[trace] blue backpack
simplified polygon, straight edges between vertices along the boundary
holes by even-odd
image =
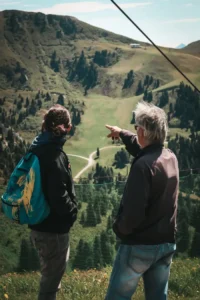
[[[10,219],[16,221],[21,224],[27,224],[32,225],[40,223],[49,215],[50,210],[47,201],[46,202],[42,189],[40,169],[40,164],[37,156],[34,153],[30,152],[23,157],[17,165],[10,177],[6,191],[1,198],[2,200],[2,206],[4,214]]]

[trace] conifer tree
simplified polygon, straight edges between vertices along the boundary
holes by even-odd
[[[99,203],[95,206],[94,205],[96,212],[95,210],[96,214],[96,218],[97,224],[100,224],[101,222],[100,206]]]
[[[101,240],[101,249],[103,264],[103,266],[110,265],[113,263],[114,250],[112,244],[111,244],[107,234],[105,231],[102,231],[100,238]]]
[[[30,244],[30,258],[31,256],[30,263],[30,270],[33,271],[38,271],[40,268],[40,262],[39,257],[37,251],[32,242]]]
[[[83,264],[82,262],[83,269],[87,270],[93,268],[94,263],[94,259],[93,248],[91,244],[87,242],[84,242],[83,249],[83,256],[82,254],[83,260]]]
[[[100,156],[100,152],[99,148],[97,148],[96,155],[99,159]]]
[[[121,89],[126,89],[131,87],[133,85],[134,81],[134,73],[132,69],[127,75],[127,76],[124,81],[123,88]]]
[[[21,243],[20,252],[19,261],[18,270],[19,272],[30,271],[31,267],[31,256],[30,245],[27,239],[22,239]]]
[[[64,106],[64,97],[61,93],[58,97],[57,104],[59,104],[63,106]]]
[[[83,256],[84,246],[84,242],[82,238],[81,240],[80,238],[79,243],[76,249],[76,253],[73,263],[73,268],[76,269],[76,268],[79,269],[84,269],[84,260],[85,258]]]
[[[110,215],[107,220],[107,231],[111,229],[112,229],[113,223],[112,218]]]
[[[97,224],[97,220],[93,205],[92,206],[91,200],[88,204],[87,209],[87,217],[86,222],[87,226],[96,226]]]
[[[190,256],[193,257],[200,257],[200,233],[196,231],[195,232],[192,243],[190,252]]]
[[[136,91],[136,95],[141,95],[144,91],[144,89],[142,85],[142,81],[140,80],[138,84],[137,90]]]
[[[94,258],[94,268],[101,269],[103,265],[102,253],[101,248],[102,250],[101,245],[101,241],[99,236],[96,236],[94,240],[93,248]]]
[[[85,225],[86,221],[86,215],[84,211],[83,211],[81,215],[80,223],[81,225]]]

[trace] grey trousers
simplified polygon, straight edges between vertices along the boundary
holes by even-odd
[[[61,286],[61,280],[65,272],[68,260],[69,260],[69,233],[63,234],[58,234],[39,232],[31,230],[31,237],[32,241],[38,252],[40,261],[41,271],[41,277],[39,293],[38,300],[56,300],[56,295]]]

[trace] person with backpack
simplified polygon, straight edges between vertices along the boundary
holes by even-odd
[[[28,224],[31,231],[31,239],[37,250],[39,255],[41,270],[41,277],[38,300],[55,300],[58,291],[61,285],[60,283],[66,269],[67,262],[69,258],[69,231],[77,217],[77,205],[70,163],[67,156],[63,150],[63,146],[66,141],[66,136],[72,127],[70,115],[67,109],[60,105],[56,104],[49,109],[45,115],[43,120],[41,133],[35,138],[26,154],[17,165],[10,177],[6,191],[2,196],[2,207],[3,211],[8,218],[21,224]]]
[[[55,300],[57,292],[60,288],[60,283],[66,269],[67,262],[69,258],[69,231],[76,219],[77,215],[77,206],[73,181],[72,176],[70,163],[67,156],[63,150],[63,146],[66,141],[66,136],[71,128],[71,122],[70,115],[67,109],[62,106],[57,104],[50,108],[43,118],[42,131],[34,140],[29,150],[34,153],[39,159],[43,193],[50,209],[49,215],[41,223],[28,226],[31,230],[31,238],[39,254],[41,269],[41,279],[38,300]]]
[[[177,215],[179,180],[179,171],[177,158],[171,150],[165,148],[164,144],[167,134],[167,118],[164,111],[154,105],[143,102],[139,102],[135,111],[135,129],[137,134],[122,129],[116,126],[106,126],[110,131],[109,137],[114,138],[121,138],[128,152],[134,157],[124,191],[119,210],[113,225],[113,229],[117,236],[121,241],[110,279],[106,300],[116,300],[131,299],[136,290],[139,281],[142,276],[144,282],[145,300],[167,300],[168,283],[172,258],[175,252],[176,247],[175,240],[177,225],[176,219]]]

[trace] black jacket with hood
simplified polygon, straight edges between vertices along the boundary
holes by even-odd
[[[60,141],[55,139],[45,144],[41,144],[33,147],[31,147],[31,151],[39,158],[43,192],[48,203],[50,208],[50,213],[48,217],[41,223],[36,225],[29,225],[29,228],[36,231],[54,233],[60,234],[69,232],[70,229],[75,221],[77,217],[77,206],[75,193],[71,170],[69,159],[63,150],[63,145]]]

